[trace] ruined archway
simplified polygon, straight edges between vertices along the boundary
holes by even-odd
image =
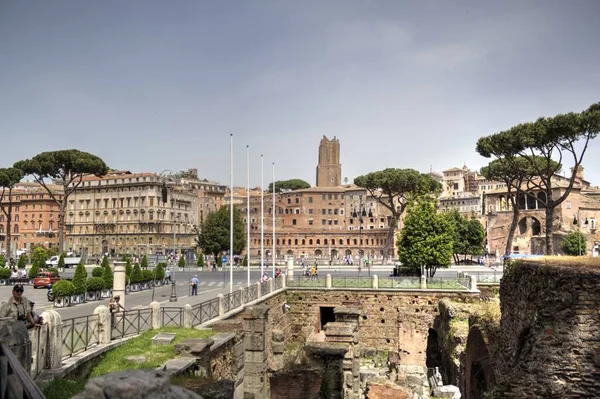
[[[541,235],[542,230],[540,221],[537,218],[533,217],[531,219],[531,226],[532,234],[533,236],[537,236]]]
[[[465,399],[478,399],[482,397],[484,393],[490,390],[495,385],[495,377],[493,373],[492,362],[489,353],[487,340],[482,332],[477,326],[472,326],[468,335],[466,348],[465,391]]]
[[[433,329],[429,328],[428,332],[426,352],[426,366],[429,368],[442,367],[442,353],[437,332]]]

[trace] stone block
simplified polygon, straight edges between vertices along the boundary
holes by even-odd
[[[207,354],[210,350],[211,345],[215,342],[210,338],[193,338],[191,339],[186,339],[177,343],[174,348],[175,354],[180,355],[188,355],[198,357],[202,357]]]
[[[245,349],[252,351],[263,351],[265,348],[265,339],[264,335],[255,333],[253,334],[247,334],[244,339]]]
[[[282,342],[273,342],[272,345],[272,350],[274,354],[281,354],[284,352],[284,348],[285,344]]]
[[[247,363],[257,363],[261,362],[261,363],[265,361],[267,357],[265,351],[245,351],[244,356],[244,362]]]
[[[140,356],[134,355],[130,356],[125,357],[125,360],[135,363],[145,363],[146,361],[146,357],[144,356],[138,355]]]
[[[434,388],[433,393],[433,395],[440,398],[459,399],[461,398],[461,394],[459,388],[455,386],[451,385],[443,385],[445,386],[441,386]]]
[[[266,362],[256,363],[250,363],[246,362],[244,368],[244,373],[246,376],[259,375],[264,375],[266,372],[267,368],[267,364]]]
[[[275,329],[273,330],[272,331],[272,341],[275,342],[284,342],[284,332],[281,330]]]
[[[168,345],[172,343],[176,335],[175,333],[159,333],[153,337],[152,340],[152,344],[155,345]]]
[[[330,322],[326,324],[324,329],[326,336],[345,336],[351,338],[353,335],[356,328],[356,325],[352,323],[336,322]]]
[[[266,318],[268,313],[269,307],[265,305],[257,305],[255,306],[247,307],[243,315],[244,320],[259,319],[264,319]]]
[[[231,320],[223,320],[216,323],[212,325],[212,331],[217,332],[233,333],[240,334],[244,331],[244,321],[240,319],[235,319]]]

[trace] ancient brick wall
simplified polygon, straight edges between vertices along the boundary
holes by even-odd
[[[574,266],[552,266],[545,263],[524,261],[505,269],[500,291],[502,310],[500,349],[498,390],[505,398],[549,398],[600,397],[600,268]]]

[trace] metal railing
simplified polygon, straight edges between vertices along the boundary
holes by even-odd
[[[338,288],[372,288],[373,284],[373,279],[370,277],[348,277],[342,276],[344,277],[336,277],[332,278],[331,286]]]
[[[19,362],[17,358],[8,345],[4,343],[0,343],[0,399],[10,399],[14,398],[33,399],[44,399],[45,397],[39,387],[35,384]]]
[[[143,309],[139,309],[121,312],[116,312],[111,314],[112,320],[111,339],[116,339],[125,337],[131,335],[139,334],[145,331],[152,329],[152,312],[150,308],[145,308]]]
[[[244,290],[244,295],[245,295],[244,299],[244,303],[248,303],[257,299],[258,299],[258,290],[256,284],[254,284],[247,287]]]
[[[72,318],[63,320],[62,324],[63,328],[63,358],[68,358],[91,347],[99,344],[99,315],[95,314],[94,315],[90,315]]]
[[[232,310],[241,306],[242,304],[241,292],[238,290],[239,291],[234,291],[228,294],[224,295],[223,299],[224,305],[224,312],[226,313]]]
[[[283,277],[281,276],[277,277],[273,280],[274,290],[277,290],[283,288]]]
[[[427,289],[453,290],[464,290],[468,289],[468,279],[463,278],[443,277],[427,277]]]
[[[193,326],[199,325],[219,316],[219,298],[215,298],[192,306],[192,322]]]
[[[168,326],[184,326],[184,316],[183,309],[179,307],[162,307],[161,310],[162,316],[161,325],[165,327]]]
[[[317,278],[305,276],[286,276],[286,286],[291,288],[298,287],[326,287],[326,278],[322,277],[323,278]]]
[[[480,272],[468,272],[468,274],[473,276],[476,277],[477,283],[488,284],[495,284],[495,283],[499,284],[503,274],[502,272],[494,272],[490,273]]]
[[[385,277],[383,278],[379,278],[378,284],[379,288],[394,289],[420,289],[420,277]]]

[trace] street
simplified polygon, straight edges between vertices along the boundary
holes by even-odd
[[[187,268],[184,272],[175,271],[176,285],[178,302],[169,302],[172,288],[170,284],[150,290],[132,293],[128,293],[125,298],[125,306],[127,310],[147,307],[153,299],[158,302],[164,307],[180,307],[186,304],[193,305],[213,298],[220,294],[225,294],[229,292],[229,269],[216,271],[199,271],[195,268]],[[475,274],[502,274],[502,267],[495,270],[481,266],[454,266],[448,269],[438,269],[434,278],[441,278],[456,277],[457,272],[462,271]],[[107,299],[64,308],[54,308],[65,319],[93,314],[92,313],[97,306],[109,303]],[[39,313],[54,306],[47,299],[47,289],[33,289],[33,286],[24,285],[25,290],[24,294],[29,300],[33,300],[36,304],[34,309]],[[321,266],[318,273],[323,277],[327,274],[334,276],[359,276],[358,268],[354,266],[337,266],[327,267]],[[233,268],[233,290],[238,290],[247,286],[247,270]],[[373,266],[370,273],[382,277],[387,277],[393,266]],[[191,297],[189,281],[194,275],[198,276],[200,282],[197,296]],[[0,286],[0,301],[5,301],[11,296],[12,286]],[[250,276],[251,285],[260,280],[260,269],[252,268]],[[74,269],[65,269],[60,277],[67,278],[73,278]],[[301,266],[294,266],[294,276],[303,275]],[[361,278],[369,275],[369,270],[363,267],[360,273]],[[91,270],[96,266],[87,266],[88,276],[91,276]],[[266,272],[271,276],[272,268],[265,268]]]

